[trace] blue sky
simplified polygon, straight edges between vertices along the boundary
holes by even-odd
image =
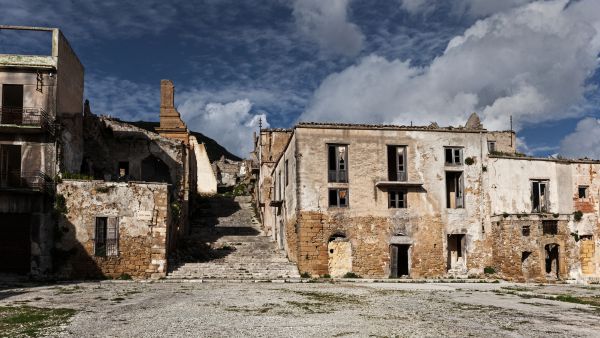
[[[261,117],[272,127],[289,127],[300,120],[409,124],[428,124],[435,120],[441,125],[462,125],[470,113],[477,111],[489,129],[507,129],[512,114],[522,150],[540,156],[558,153],[572,157],[600,157],[599,84],[598,58],[600,51],[600,1],[462,0],[290,0],[116,1],[35,1],[0,0],[0,24],[59,26],[70,41],[86,68],[86,95],[95,114],[109,114],[127,120],[158,120],[159,79],[173,79],[177,88],[176,102],[189,127],[213,138],[243,157],[250,150],[252,133]],[[17,50],[24,45],[36,50],[36,38],[18,37],[5,34],[0,37],[0,52]]]

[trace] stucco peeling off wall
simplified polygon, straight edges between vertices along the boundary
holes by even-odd
[[[64,197],[66,210],[59,217],[57,245],[58,273],[66,277],[77,278],[109,276],[114,278],[126,274],[138,278],[157,278],[165,275],[167,271],[168,228],[170,224],[168,196],[168,185],[159,183],[123,183],[117,182],[65,180],[57,186],[57,194]],[[96,226],[98,217],[116,218],[118,233],[117,250],[99,256],[95,249]]]

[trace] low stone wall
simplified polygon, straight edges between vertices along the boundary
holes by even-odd
[[[166,275],[171,221],[169,202],[168,185],[160,183],[124,183],[97,181],[85,181],[65,180],[57,186],[57,195],[64,197],[66,212],[59,216],[55,251],[56,268],[59,275],[70,278],[119,277],[125,274],[138,278],[162,277]],[[118,232],[118,252],[104,256],[95,254],[96,223],[98,217],[105,217],[117,222]]]

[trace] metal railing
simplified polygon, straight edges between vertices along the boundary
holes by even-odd
[[[0,107],[0,125],[26,126],[33,127],[49,128],[53,126],[50,116],[43,108],[22,108],[4,107]]]
[[[329,170],[328,173],[328,181],[331,182],[347,183],[348,181],[347,174],[346,170]]]
[[[10,171],[6,173],[0,171],[0,189],[7,190],[23,190],[50,193],[54,191],[54,181],[47,175],[40,171]]]

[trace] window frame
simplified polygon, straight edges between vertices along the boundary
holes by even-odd
[[[94,247],[93,245],[94,256],[103,258],[110,257],[119,257],[119,222],[118,217],[100,216],[96,216],[94,219],[95,223],[94,224],[93,241]],[[100,229],[99,224],[103,219],[104,223]]]
[[[583,200],[588,198],[588,194],[589,186],[587,185],[579,185],[578,188],[578,198],[581,200]],[[583,188],[583,198],[581,193]]]
[[[497,152],[496,143],[498,143],[494,140],[489,140],[488,139],[487,144],[488,153],[493,153]]]
[[[465,209],[464,176],[465,175],[464,171],[445,171],[445,185],[446,205],[446,209]],[[450,194],[448,190],[448,178],[449,174],[457,176],[453,178],[455,186],[454,198],[455,200],[455,205],[453,208],[450,199]]]
[[[407,181],[408,177],[407,173],[408,169],[407,151],[408,146],[404,145],[386,145],[387,152],[388,174],[388,180],[391,181],[403,182]],[[400,154],[402,157],[402,170],[400,170],[400,164]],[[398,150],[402,150],[401,152]]]
[[[328,191],[328,207],[331,208],[348,208],[349,206],[349,189],[347,188],[329,188]],[[343,205],[339,202],[341,201],[340,194],[344,190],[346,194],[345,199],[345,204]],[[336,204],[332,204],[331,193],[335,191],[336,193]]]
[[[530,200],[532,213],[545,213],[549,212],[550,208],[549,193],[549,186],[550,180],[546,179],[531,179],[530,182],[531,196]],[[536,184],[538,185],[537,192],[537,197],[536,194]],[[542,185],[545,188],[542,195]],[[536,207],[536,199],[538,204]]]
[[[348,183],[349,181],[348,154],[349,148],[348,144],[328,143],[327,146],[327,155],[328,183]],[[331,169],[333,164],[331,162],[332,158],[332,148],[335,158],[335,170]],[[340,148],[344,148],[343,154],[343,158],[340,159]],[[344,169],[340,169],[342,163]]]
[[[407,191],[404,189],[397,189],[395,190],[389,190],[388,193],[388,209],[404,209],[408,208],[407,199]],[[402,197],[401,199],[399,198]]]
[[[289,161],[287,158],[285,161],[284,173],[285,179],[285,186],[287,187],[289,183]]]
[[[444,162],[446,166],[462,166],[464,163],[464,147],[454,146],[448,146],[444,147]],[[452,152],[450,153],[451,160],[452,161],[448,162],[448,151]],[[458,163],[456,160],[457,154],[458,156]]]

